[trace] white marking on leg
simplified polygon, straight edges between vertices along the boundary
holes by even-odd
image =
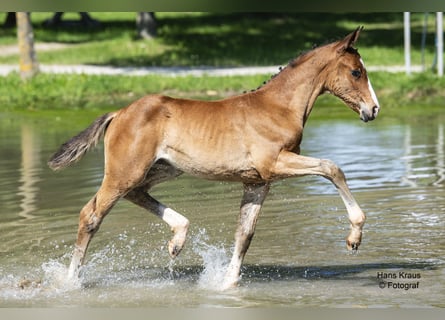
[[[240,270],[244,256],[247,250],[245,247],[246,244],[240,242],[241,237],[248,235],[253,235],[258,215],[262,205],[258,204],[247,203],[241,210],[246,213],[243,216],[244,218],[241,223],[240,228],[236,235],[237,238],[233,254],[229,265],[227,271],[222,288],[223,290],[228,288],[233,287],[239,282],[240,278]]]
[[[72,259],[69,267],[68,272],[67,278],[70,279],[76,279],[78,276],[79,270],[78,263],[74,258]]]
[[[168,246],[168,250],[171,257],[174,258],[178,255],[184,245],[189,224],[188,219],[172,209],[167,207],[153,198],[145,192],[140,189],[138,190],[134,190],[125,196],[127,199],[144,208],[156,215],[169,225],[174,235]]]
[[[161,218],[174,229],[178,227],[181,228],[189,224],[189,220],[171,208],[165,207],[161,205]]]
[[[259,210],[261,209],[262,205],[257,204],[247,203],[242,209],[249,213],[246,214],[246,218],[243,222],[243,233],[245,234],[249,234],[255,231],[251,229],[254,229],[258,215]]]
[[[76,245],[75,246],[73,254],[68,271],[68,279],[76,279],[79,277],[80,265],[81,265],[84,254],[85,254],[83,250]]]
[[[364,225],[366,218],[364,213],[352,195],[348,190],[339,189],[340,195],[346,207],[348,213],[348,217],[350,224],[351,229],[349,234],[347,238],[347,245],[349,249],[357,249],[359,244],[361,243],[362,233],[362,229]]]
[[[174,233],[173,239],[169,242],[168,247],[169,253],[172,258],[174,258],[179,254],[183,247],[185,242],[189,224],[189,220],[177,212],[170,208],[164,206],[160,204],[159,210],[161,213],[161,217],[171,228]]]

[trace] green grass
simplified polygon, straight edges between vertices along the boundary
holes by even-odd
[[[31,81],[23,83],[18,74],[12,74],[6,77],[0,77],[0,104],[3,110],[28,109],[81,109],[103,107],[122,107],[147,94],[161,93],[177,97],[208,99],[216,99],[239,93],[257,87],[268,77],[259,75],[252,76],[214,77],[205,76],[201,77],[165,77],[153,75],[140,77],[124,76],[78,75],[62,75],[40,74]]]
[[[153,93],[161,93],[177,97],[205,99],[218,99],[241,93],[257,87],[270,77],[262,75],[223,77],[176,77],[148,76],[138,77],[124,76],[78,75],[62,75],[40,74],[31,81],[22,82],[18,74],[12,74],[6,77],[0,77],[0,100],[1,110],[7,111],[18,110],[33,110],[56,109],[81,110],[103,108],[114,109],[123,107],[140,97]],[[396,115],[400,114],[400,109],[410,110],[410,115],[416,107],[421,107],[423,111],[428,110],[435,110],[442,113],[445,107],[445,78],[439,78],[429,73],[416,74],[410,75],[378,72],[370,75],[384,113]],[[324,95],[318,99],[317,104],[324,106],[332,106],[336,107],[343,104],[336,98],[329,95]]]

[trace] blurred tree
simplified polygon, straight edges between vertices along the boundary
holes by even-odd
[[[100,26],[100,22],[98,20],[94,19],[86,12],[79,12],[80,17],[80,21],[63,21],[62,18],[64,14],[64,12],[56,12],[51,18],[44,21],[43,25],[47,27],[66,26],[77,26],[79,25],[85,27],[98,27]]]
[[[34,38],[32,25],[30,19],[30,14],[27,12],[16,12],[17,27],[17,31],[19,52],[19,64],[20,74],[22,79],[27,79],[31,78],[38,73],[39,70],[36,55],[34,49]]]
[[[146,39],[151,39],[157,36],[157,23],[155,17],[154,12],[138,12],[137,15],[136,19],[137,35],[139,38]]]
[[[3,26],[5,28],[12,28],[16,26],[16,16],[15,12],[8,12],[4,21]]]

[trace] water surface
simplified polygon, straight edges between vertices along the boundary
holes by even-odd
[[[188,307],[260,307],[277,306],[306,307],[380,307],[397,306],[445,307],[445,253],[444,220],[445,208],[444,119],[414,119],[404,122],[380,121],[364,124],[354,119],[309,121],[301,151],[306,155],[334,160],[345,172],[352,190],[368,217],[359,254],[347,253],[344,240],[349,228],[346,211],[334,187],[327,180],[317,177],[284,180],[274,184],[261,213],[254,239],[245,259],[240,287],[222,293],[218,288],[231,253],[242,188],[239,184],[204,181],[186,175],[158,186],[153,191],[154,196],[189,218],[191,226],[186,246],[180,256],[172,262],[169,257],[166,245],[171,236],[169,228],[154,216],[123,200],[112,211],[93,240],[88,252],[86,264],[77,283],[67,282],[65,277],[76,234],[79,210],[94,194],[100,184],[103,168],[102,146],[88,155],[79,163],[59,173],[51,172],[44,163],[58,146],[87,125],[66,117],[26,117],[10,114],[0,114],[0,307],[64,307],[68,306],[125,307],[181,306]]]

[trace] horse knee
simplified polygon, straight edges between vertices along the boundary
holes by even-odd
[[[91,235],[95,234],[98,230],[102,219],[97,216],[94,212],[88,211],[90,212],[81,213],[79,224],[79,232],[82,233],[91,234]]]
[[[327,178],[331,181],[338,187],[340,182],[341,183],[347,180],[344,173],[342,169],[334,162],[330,160],[321,160],[321,167],[323,168],[323,172],[325,172],[326,178]]]
[[[80,215],[79,226],[79,232],[90,234],[92,235],[97,232],[104,216],[107,212],[99,212],[97,204],[97,197],[95,196],[81,211]]]
[[[97,232],[99,228],[101,222],[99,218],[94,215],[94,213],[93,213],[87,223],[84,224],[84,230],[88,233],[93,234]]]

